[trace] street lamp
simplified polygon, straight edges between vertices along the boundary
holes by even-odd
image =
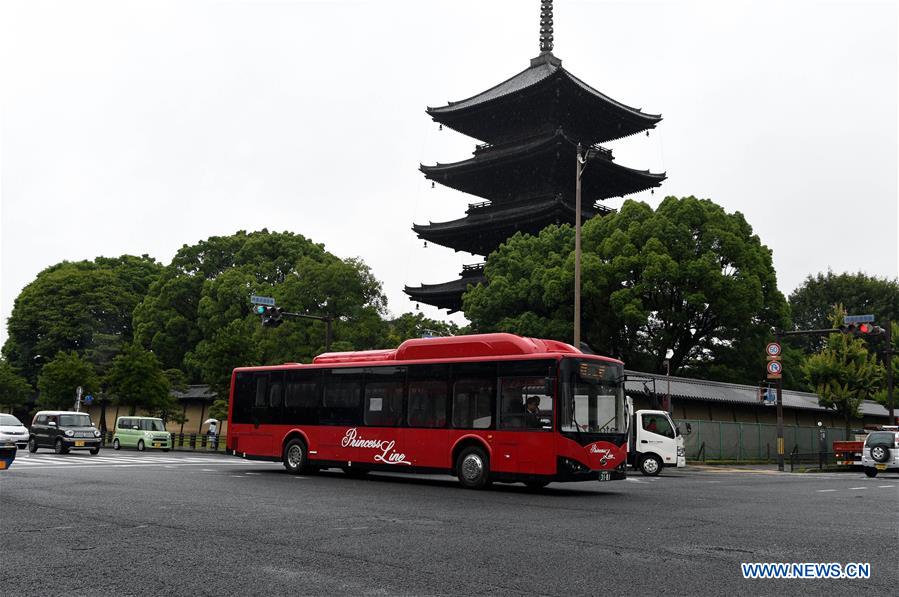
[[[667,389],[666,396],[666,403],[667,409],[669,413],[673,413],[673,409],[671,403],[670,380],[670,360],[673,356],[674,353],[672,349],[668,349],[666,352],[666,357],[664,363],[666,370]]]
[[[582,154],[582,146],[579,142],[577,146],[576,163],[575,215],[575,270],[574,309],[574,347],[580,349],[581,343],[581,211],[581,180],[582,174],[587,164],[587,153]]]

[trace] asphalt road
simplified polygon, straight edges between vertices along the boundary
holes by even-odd
[[[634,474],[626,482],[553,484],[536,494],[519,485],[497,485],[486,491],[464,490],[452,478],[376,475],[354,480],[336,471],[298,477],[286,474],[280,465],[205,454],[106,452],[95,458],[84,453],[20,455],[11,469],[0,474],[0,591],[5,595],[287,595],[502,594],[581,595],[612,594],[843,594],[896,595],[899,578],[899,474],[868,479],[861,474],[799,474],[690,469],[650,479]],[[739,568],[742,562],[870,562],[872,577],[867,580],[745,580]]]

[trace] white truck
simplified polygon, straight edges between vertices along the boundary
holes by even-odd
[[[677,426],[665,410],[633,410],[632,400],[628,396],[627,404],[630,420],[628,439],[628,463],[644,475],[655,476],[659,474],[663,467],[682,467],[686,466],[684,438]],[[686,433],[692,432],[688,423],[687,424]]]

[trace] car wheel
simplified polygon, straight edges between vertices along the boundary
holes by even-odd
[[[489,460],[483,449],[479,447],[469,447],[462,450],[459,455],[456,462],[456,470],[459,481],[464,487],[474,489],[480,489],[489,485]]]
[[[54,445],[54,454],[65,454],[70,451],[65,447],[61,438],[57,438],[57,439]]]
[[[526,481],[525,484],[528,489],[533,490],[540,490],[547,486],[550,483],[547,481]]]
[[[113,440],[113,446],[112,446],[114,450],[120,450],[121,447],[120,442],[118,438],[117,438]]]
[[[306,471],[307,467],[307,448],[305,442],[300,439],[293,439],[286,444],[282,456],[283,463],[288,472],[292,474],[300,474]]]
[[[137,450],[140,451],[144,451],[145,449],[145,445],[143,440],[139,440],[137,444]]]
[[[94,447],[89,450],[89,452],[91,455],[95,455],[99,454],[100,450],[100,448],[98,447]]]
[[[660,459],[656,456],[652,454],[644,455],[640,462],[639,468],[642,474],[646,476],[656,476],[660,473],[662,466]]]
[[[37,442],[35,437],[30,437],[28,441],[28,451],[31,453],[35,453],[38,449]]]
[[[872,459],[876,462],[880,463],[884,463],[888,461],[890,457],[890,450],[886,446],[878,445],[870,448],[870,454]]]
[[[876,477],[876,476],[878,472],[876,468],[868,467],[867,466],[864,470],[865,475],[870,478]]]

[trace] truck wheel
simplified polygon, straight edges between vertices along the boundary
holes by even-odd
[[[876,477],[876,476],[878,472],[876,468],[869,467],[865,467],[864,472],[867,477],[871,478]]]
[[[28,452],[33,453],[37,452],[38,448],[36,438],[32,436],[32,437],[29,438],[28,443]]]
[[[884,463],[888,461],[890,456],[890,450],[886,446],[878,445],[871,448],[870,451],[871,458],[876,462],[880,463]]]
[[[659,458],[653,454],[646,454],[640,461],[639,467],[642,474],[646,476],[657,476],[661,472],[662,464]]]
[[[481,448],[474,446],[463,449],[460,453],[457,459],[456,466],[456,470],[459,481],[464,487],[474,489],[480,489],[489,485],[489,460],[487,456]]]

